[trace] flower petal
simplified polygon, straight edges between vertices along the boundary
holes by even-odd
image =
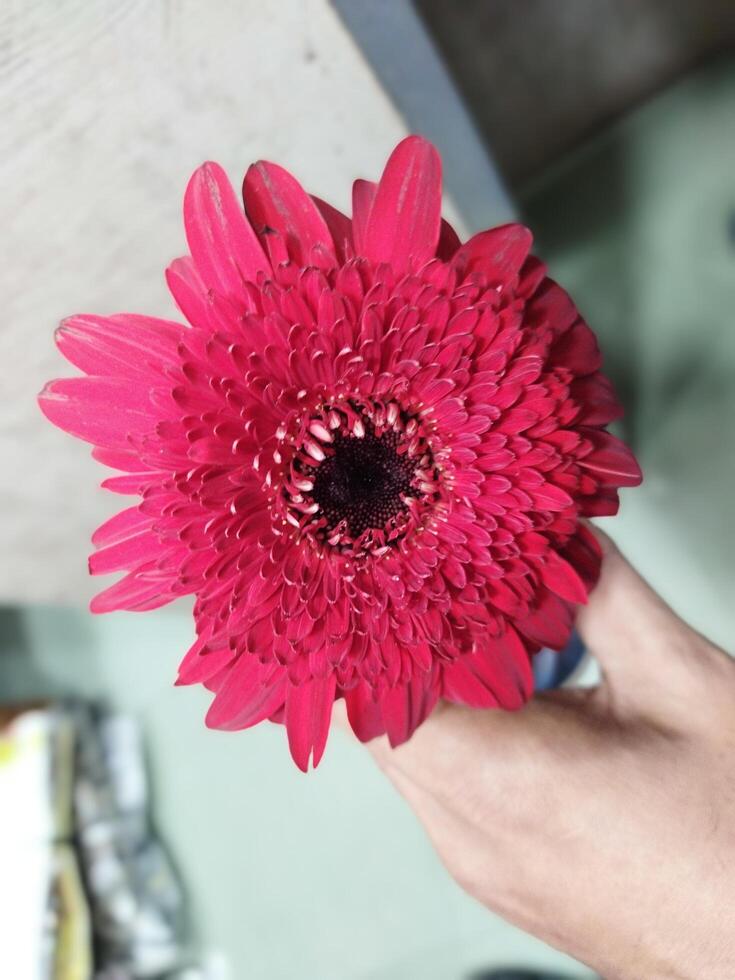
[[[97,547],[107,547],[121,542],[133,535],[138,534],[141,530],[150,528],[152,521],[150,516],[141,512],[140,508],[136,505],[125,509],[116,514],[97,528],[92,536],[92,542]]]
[[[574,567],[554,551],[550,549],[547,553],[543,562],[540,566],[541,579],[547,587],[556,594],[570,602],[580,604],[586,604],[588,598],[587,589],[584,582]]]
[[[364,255],[373,261],[390,263],[397,271],[405,271],[411,258],[419,265],[434,257],[439,238],[441,215],[441,161],[435,148],[427,141],[417,136],[408,136],[394,149],[383,172],[370,212],[364,237]]]
[[[91,600],[90,609],[93,613],[104,613],[118,610],[139,611],[146,611],[158,608],[172,601],[177,596],[169,590],[166,582],[148,579],[138,571],[132,571],[117,582],[101,592]]]
[[[186,318],[193,326],[204,327],[209,323],[209,290],[201,278],[191,257],[185,256],[174,260],[166,270],[166,281],[170,291],[178,307]]]
[[[282,167],[266,161],[260,161],[248,168],[243,185],[243,197],[248,218],[262,240],[269,229],[278,232],[284,239],[290,257],[302,266],[308,265],[312,248],[321,247],[334,258],[334,244],[325,220],[316,204],[292,175]]]
[[[599,578],[602,556],[601,548],[597,539],[588,528],[580,524],[574,536],[566,544],[560,553],[569,564],[573,567],[583,583],[588,594],[595,585]]]
[[[379,701],[375,698],[375,692],[365,683],[361,683],[344,694],[349,722],[355,734],[360,741],[366,742],[385,733],[385,726]]]
[[[436,252],[437,257],[443,261],[447,262],[451,259],[461,246],[461,241],[457,233],[450,223],[442,218],[440,228],[440,234]]]
[[[615,486],[638,486],[642,480],[642,472],[631,450],[617,438],[606,431],[598,430],[583,430],[586,438],[593,442],[594,448],[589,454],[579,460],[579,465],[592,471],[606,483],[610,483]]]
[[[49,383],[39,395],[39,406],[49,420],[72,435],[94,444],[111,448],[129,448],[128,436],[145,434],[151,431],[157,420],[146,389],[132,385],[124,379],[92,378],[80,378],[60,379]]]
[[[512,710],[520,708],[529,698],[533,690],[533,677],[528,650],[512,627],[508,626],[501,637],[488,637],[485,646],[475,652],[462,656],[444,670],[443,681],[443,695],[452,702],[477,708],[496,707]]]
[[[330,233],[338,261],[342,264],[347,260],[352,251],[353,234],[351,219],[328,203],[313,195],[312,199],[322,216]]]
[[[353,184],[352,191],[352,215],[353,238],[357,255],[365,255],[365,238],[369,217],[378,187],[377,182],[360,179],[356,179]]]
[[[234,192],[222,168],[217,163],[207,162],[195,172],[187,185],[184,202],[184,219],[187,239],[192,257],[198,273],[205,285],[222,295],[236,298],[242,294],[243,281],[256,279],[259,272],[270,273],[270,265],[252,228],[246,219]]]
[[[428,716],[435,706],[439,696],[439,688],[436,672],[427,672],[415,671],[409,680],[388,689],[381,698],[381,706],[385,727],[391,746],[395,747],[407,741],[416,729]]]
[[[205,682],[227,666],[235,658],[235,653],[228,647],[218,648],[211,651],[200,637],[199,637],[186,653],[179,666],[177,679],[175,685],[182,686]]]
[[[326,678],[311,678],[300,685],[291,685],[287,691],[285,721],[290,749],[293,759],[302,771],[307,771],[311,755],[314,768],[318,765],[326,745],[336,685],[335,675],[331,672]]]
[[[526,617],[517,621],[516,626],[519,632],[540,647],[549,647],[556,650],[562,650],[567,643],[571,632],[573,619],[572,608],[569,603],[545,589],[536,602],[535,607]]]
[[[95,447],[92,451],[92,457],[103,465],[129,473],[139,474],[143,471],[154,469],[141,460],[139,454],[129,447],[114,449]]]
[[[117,571],[126,570],[146,562],[154,561],[162,551],[162,545],[158,536],[149,529],[144,529],[121,540],[97,551],[89,557],[89,570],[91,575],[106,574]]]
[[[138,379],[145,374],[161,376],[163,366],[177,363],[177,348],[185,328],[176,322],[129,314],[120,314],[108,317],[80,314],[64,319],[57,330],[55,337],[58,348],[70,362],[89,375]]]
[[[486,276],[491,284],[503,285],[514,279],[519,273],[531,249],[533,238],[529,229],[517,223],[511,223],[476,234],[457,251],[453,259],[453,264],[464,274],[475,271],[479,271]]]
[[[227,730],[238,730],[250,727],[266,719],[284,703],[286,687],[285,674],[277,675],[274,680],[272,669],[262,665],[256,656],[244,653],[227,671],[205,718],[206,727]]]

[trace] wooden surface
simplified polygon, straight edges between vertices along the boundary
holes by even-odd
[[[220,161],[238,184],[249,161],[271,157],[296,171],[309,189],[345,207],[353,176],[377,176],[390,148],[403,134],[403,125],[326,0],[281,0],[276,4],[245,0],[179,0],[123,0],[112,2],[11,0],[0,7],[0,164],[3,288],[3,323],[0,333],[0,601],[85,601],[103,580],[91,583],[85,573],[90,534],[101,519],[126,501],[95,489],[105,470],[90,460],[88,448],[49,426],[37,410],[34,396],[48,378],[74,372],[53,349],[52,332],[61,317],[77,312],[174,314],[162,277],[165,264],[185,250],[180,204],[188,174],[207,157]]]

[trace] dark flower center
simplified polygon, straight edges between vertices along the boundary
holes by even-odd
[[[447,451],[437,444],[430,410],[415,404],[403,407],[394,399],[371,399],[341,394],[333,401],[306,406],[276,430],[277,445],[272,458],[280,469],[276,480],[271,470],[264,471],[264,487],[269,494],[278,534],[290,533],[298,540],[310,542],[322,557],[329,549],[357,562],[371,555],[380,558],[391,548],[400,545],[414,529],[425,527],[441,500]]]
[[[314,469],[314,485],[310,495],[318,505],[330,532],[344,521],[352,538],[356,538],[369,528],[380,529],[406,508],[405,498],[417,495],[412,483],[417,466],[417,458],[398,452],[399,436],[395,431],[386,431],[377,436],[372,423],[366,422],[364,435],[360,438],[354,435],[337,433],[331,446],[332,453]]]

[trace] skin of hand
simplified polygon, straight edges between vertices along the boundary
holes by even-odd
[[[609,980],[729,980],[735,979],[735,662],[680,620],[636,573],[607,538],[599,534],[604,553],[602,578],[578,618],[578,630],[601,666],[603,678],[598,688],[562,690],[539,695],[520,713],[480,712],[443,704],[406,745],[392,751],[384,738],[369,745],[374,757],[416,813],[447,869],[465,891],[501,916],[590,966]]]

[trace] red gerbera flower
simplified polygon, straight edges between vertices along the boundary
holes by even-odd
[[[542,646],[563,647],[570,633],[574,604],[584,602],[600,570],[598,546],[579,518],[617,512],[617,487],[639,483],[640,471],[629,450],[603,428],[621,413],[610,384],[601,374],[597,342],[568,297],[530,253],[531,233],[518,224],[481,232],[463,245],[441,217],[440,157],[428,142],[411,136],[396,147],[378,184],[355,182],[352,220],[306,193],[291,175],[273,163],[256,163],[244,177],[244,214],[220,166],[208,162],[194,174],[185,193],[184,218],[191,256],[176,260],[167,271],[168,284],[190,326],[141,316],[73,316],[56,334],[61,352],[88,376],[51,382],[40,396],[42,410],[53,423],[94,444],[97,460],[122,472],[102,485],[142,499],[97,529],[91,573],[128,572],[92,601],[93,611],[151,609],[193,592],[197,639],[181,663],[179,683],[202,682],[215,693],[206,724],[236,730],[269,719],[285,723],[292,755],[303,770],[323,754],[333,701],[344,696],[351,725],[362,741],[386,732],[394,746],[408,739],[440,698],[475,707],[520,708],[532,691],[531,655]]]

